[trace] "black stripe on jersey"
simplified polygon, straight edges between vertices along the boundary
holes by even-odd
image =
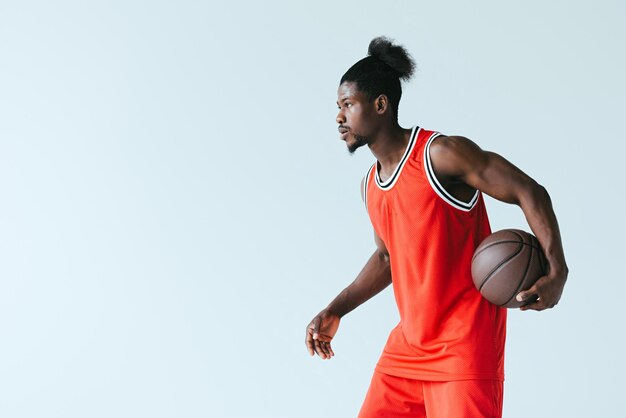
[[[398,176],[404,164],[408,157],[411,152],[413,146],[416,141],[417,133],[419,131],[419,127],[415,126],[412,133],[411,137],[404,154],[400,162],[396,168],[393,174],[385,183],[381,182],[378,171],[378,161],[375,163],[376,167],[376,174],[375,179],[377,184],[383,189],[388,189],[393,185],[395,180]]]
[[[472,198],[469,202],[463,202],[453,197],[439,182],[436,177],[431,163],[429,151],[431,144],[435,138],[441,135],[440,133],[436,132],[428,139],[424,152],[424,158],[428,176],[432,187],[433,187],[439,196],[453,206],[465,211],[471,210],[475,205],[478,199],[479,194],[478,189]]]

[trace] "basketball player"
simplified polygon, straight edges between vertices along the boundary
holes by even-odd
[[[520,207],[545,252],[550,272],[515,297],[526,304],[520,309],[539,311],[554,307],[559,300],[568,274],[557,221],[546,189],[498,154],[484,150],[463,136],[449,136],[422,126],[401,127],[397,120],[402,80],[409,80],[416,66],[405,49],[382,37],[371,40],[367,56],[356,63],[341,78],[338,90],[338,130],[350,153],[366,144],[376,159],[362,180],[361,195],[373,226],[376,249],[354,281],[311,321],[306,330],[306,345],[310,354],[329,360],[334,354],[331,344],[342,317],[393,283],[393,290],[401,320],[391,332],[377,364],[358,417],[398,417],[459,418],[502,417],[506,321],[507,310],[490,303],[480,295],[471,278],[471,258],[476,247],[491,232],[482,193]]]

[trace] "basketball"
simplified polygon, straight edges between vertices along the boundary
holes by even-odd
[[[473,256],[471,266],[471,273],[475,286],[486,299],[499,306],[509,308],[517,308],[529,302],[517,302],[516,297],[519,292],[529,289],[540,277],[546,274],[547,264],[543,251],[537,239],[533,234],[517,229],[505,229],[496,232],[485,238],[476,249]]]

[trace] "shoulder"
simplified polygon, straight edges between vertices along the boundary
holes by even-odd
[[[482,149],[473,141],[463,136],[450,136],[440,135],[433,139],[429,149],[429,156],[435,169],[443,174],[450,175],[458,175],[470,169],[473,165],[480,164],[484,156]]]
[[[462,136],[455,136],[438,135],[434,139],[430,147],[431,153],[447,153],[451,155],[458,154],[471,149],[480,149],[477,144],[466,137]]]

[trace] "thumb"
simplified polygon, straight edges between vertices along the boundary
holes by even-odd
[[[319,328],[321,320],[320,316],[316,317],[314,321],[313,334],[313,339],[318,339],[319,335]]]
[[[532,287],[525,291],[519,292],[515,299],[519,302],[523,302],[529,299],[533,296],[537,295],[537,287],[538,286],[534,285]]]

